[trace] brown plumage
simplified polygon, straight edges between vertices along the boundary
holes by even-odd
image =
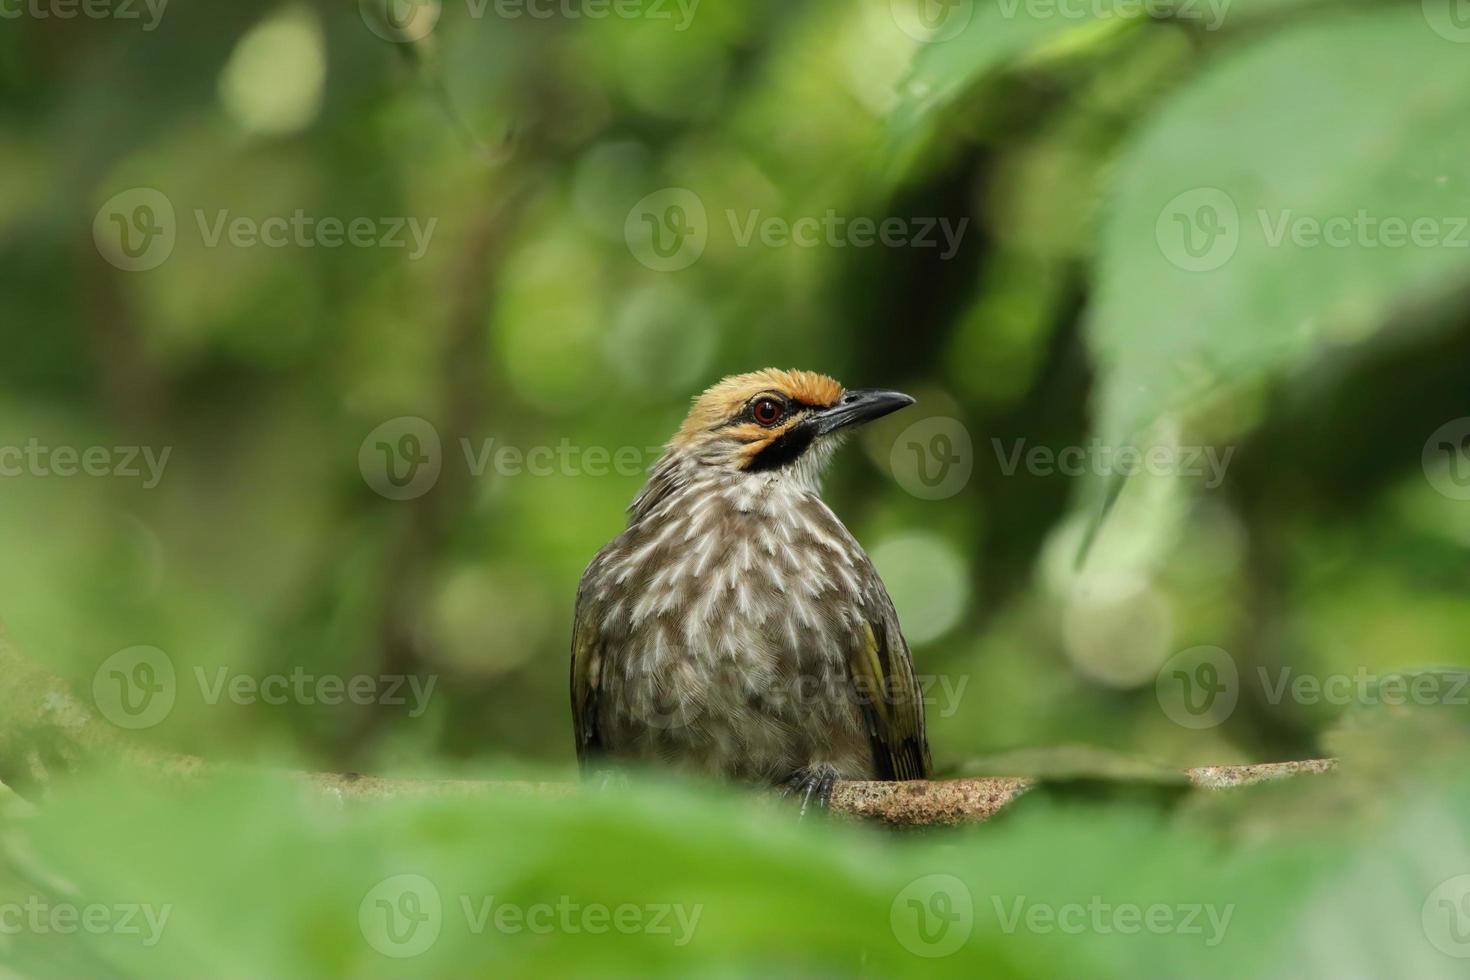
[[[883,390],[847,390],[822,374],[772,369],[726,378],[700,395],[632,505],[628,527],[592,559],[580,582],[574,627],[571,690],[577,752],[585,769],[603,769],[619,762],[644,762],[750,782],[787,785],[825,803],[835,779],[919,779],[928,775],[929,759],[921,704],[909,653],[886,590],[862,548],[819,497],[819,475],[849,428],[912,403],[908,396]]]

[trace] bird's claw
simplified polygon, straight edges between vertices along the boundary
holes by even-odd
[[[788,779],[780,793],[783,798],[798,794],[801,799],[799,816],[803,818],[814,799],[820,809],[826,810],[829,806],[837,778],[837,771],[829,765],[816,765],[799,770]]]

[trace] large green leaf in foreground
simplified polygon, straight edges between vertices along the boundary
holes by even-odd
[[[1425,788],[1397,798],[1385,788],[1366,791],[1378,806],[1362,807],[1365,782],[1348,773],[1196,800],[1211,820],[1124,802],[1075,802],[1039,792],[993,823],[941,834],[903,835],[795,820],[792,811],[670,787],[552,797],[410,800],[364,806],[304,797],[300,786],[246,777],[204,785],[179,798],[116,778],[92,777],[67,787],[37,815],[8,817],[0,842],[0,909],[39,909],[42,916],[0,938],[0,957],[27,975],[236,976],[728,975],[770,971],[876,975],[1240,977],[1288,970],[1294,976],[1340,977],[1343,964],[1405,964],[1417,978],[1457,975],[1451,912],[1431,902],[1465,866],[1463,791]],[[95,916],[96,931],[47,928],[54,909]]]

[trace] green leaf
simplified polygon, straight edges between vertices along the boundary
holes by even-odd
[[[17,937],[35,975],[239,976],[704,975],[871,973],[884,976],[1240,976],[1261,974],[1281,949],[1303,947],[1292,927],[1351,856],[1342,839],[1358,832],[1279,834],[1237,848],[1147,807],[1037,798],[1011,819],[933,838],[880,835],[839,825],[796,823],[789,807],[753,806],[734,797],[642,785],[635,792],[422,799],[344,806],[308,799],[280,780],[238,779],[196,786],[184,796],[151,792],[137,782],[105,777],[71,785],[49,806],[45,817],[13,828],[68,885],[62,894],[17,881],[10,899],[42,908],[97,909],[102,928],[61,933],[36,927]],[[1365,947],[1394,946],[1415,962],[1435,953],[1421,934],[1417,903],[1457,866],[1430,859],[1448,845],[1467,808],[1461,790],[1442,799],[1421,794],[1436,829],[1369,851],[1412,901],[1358,928],[1355,939]],[[1305,949],[1296,976],[1333,976],[1332,945]],[[1138,927],[1145,909],[1167,920],[1155,928]]]
[[[1145,127],[1119,163],[1116,191],[1103,228],[1096,300],[1088,332],[1101,371],[1097,427],[1108,440],[1129,439],[1154,420],[1226,385],[1251,382],[1300,369],[1329,348],[1361,342],[1393,322],[1412,323],[1415,306],[1434,302],[1470,277],[1470,154],[1470,61],[1465,48],[1434,32],[1417,5],[1285,30],[1198,75]]]
[[[908,134],[921,127],[987,75],[1022,59],[1059,56],[1104,40],[1143,21],[1141,7],[1123,10],[1118,17],[1099,18],[1094,10],[1082,16],[1060,16],[1016,0],[1004,2],[960,3],[950,5],[950,20],[942,19],[935,28],[934,40],[921,41],[907,78],[900,87],[902,97],[891,118],[891,130],[898,135]],[[910,4],[894,3],[896,17]],[[916,0],[916,7],[929,1]]]
[[[1330,834],[1268,818],[1300,810],[1298,795],[1328,792],[1320,783],[1242,789],[1232,798],[1252,801],[1240,844],[1146,806],[1035,795],[1008,819],[941,835],[895,835],[794,817],[791,809],[684,786],[634,785],[628,791],[428,797],[350,804],[310,796],[284,779],[231,774],[174,791],[125,775],[92,773],[62,786],[39,819],[0,820],[0,840],[16,841],[45,876],[8,874],[0,851],[0,904],[38,912],[0,953],[32,975],[456,977],[486,975],[654,976],[869,973],[882,976],[1263,976],[1283,949],[1301,950],[1296,976],[1337,976],[1347,944],[1304,944],[1297,929],[1360,846],[1395,886],[1396,905],[1355,926],[1351,950],[1393,948],[1416,967],[1439,956],[1421,930],[1419,904],[1462,865],[1449,859],[1470,802],[1465,785],[1407,792],[1404,799],[1430,819],[1425,832],[1384,837],[1377,821],[1393,825],[1406,803],[1387,794],[1359,820],[1336,819]],[[101,915],[93,929],[51,929],[53,909]],[[1439,958],[1414,976],[1451,976],[1459,964]]]

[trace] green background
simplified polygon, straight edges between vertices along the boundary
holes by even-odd
[[[1062,786],[983,828],[897,837],[754,811],[711,787],[657,785],[575,800],[432,801],[326,811],[273,782],[228,778],[167,807],[103,764],[54,785],[39,815],[13,817],[0,897],[173,905],[157,946],[125,936],[0,935],[0,954],[27,975],[461,975],[490,972],[842,973],[1460,975],[1439,928],[1470,927],[1470,906],[1434,890],[1469,870],[1457,665],[1470,664],[1470,317],[1470,12],[1455,2],[1050,3],[1034,0],[579,4],[422,7],[413,41],[398,40],[374,3],[176,3],[92,17],[28,1],[0,21],[0,446],[168,450],[161,480],[20,470],[0,476],[0,614],[18,648],[90,699],[118,651],[154,647],[175,670],[171,709],[128,739],[223,762],[406,776],[573,779],[566,678],[575,585],[697,391],[728,373],[778,365],[911,392],[918,405],[865,429],[836,459],[825,494],[885,575],[930,694],[929,729],[938,774],[1052,774]],[[702,904],[700,927],[685,947],[659,935],[468,933],[457,905],[464,894],[537,902]],[[1013,900],[1059,908],[1093,900],[1236,908],[1221,944],[1186,932],[1004,928]],[[214,699],[197,680],[293,673],[434,681],[426,706]],[[444,931],[419,957],[385,957],[358,926],[358,905],[377,881],[421,874],[444,899]],[[302,216],[432,229],[424,247],[211,241],[219,214],[251,223]],[[1328,756],[1347,760],[1340,776],[1183,801],[1151,769]],[[973,902],[973,934],[950,955],[926,959],[903,940],[910,881],[935,915],[930,874],[955,875]],[[1025,464],[1026,451],[1125,445],[1175,451],[1187,465],[1124,480]],[[438,481],[406,500],[386,498],[377,444],[423,419],[440,440]],[[636,232],[675,187],[698,202],[696,256],[661,270]],[[173,247],[151,268],[130,271],[111,215],[140,222],[138,187],[167,199]],[[961,229],[956,248],[859,243],[855,219]],[[812,246],[743,236],[749,222],[833,216],[848,230]],[[463,449],[567,447],[550,472],[470,463]],[[1387,705],[1376,684],[1390,674],[1434,670],[1433,704]],[[1214,680],[1229,704],[1192,714],[1179,685]],[[951,455],[955,477],[936,491],[922,477]],[[0,776],[24,794],[28,770],[10,758]],[[1194,464],[1206,450],[1226,462],[1222,480]],[[589,473],[622,449],[638,465]]]

